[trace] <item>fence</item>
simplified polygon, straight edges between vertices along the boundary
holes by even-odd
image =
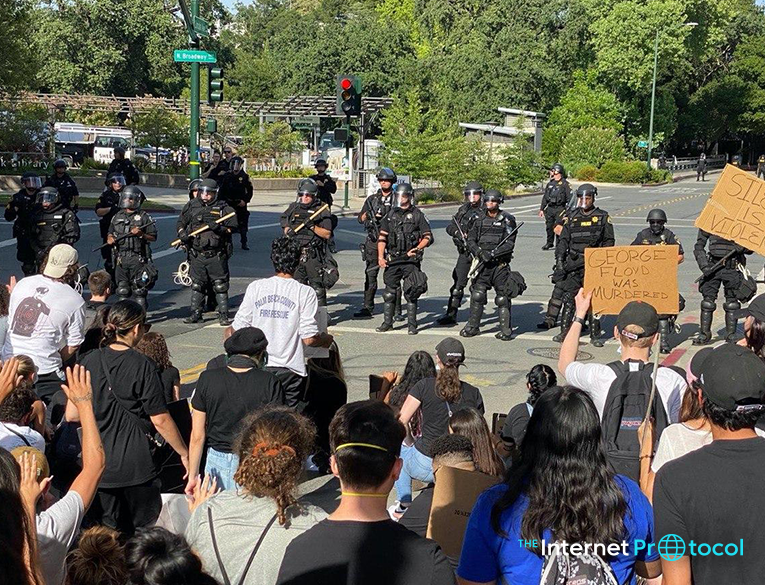
[[[675,158],[667,159],[667,169],[673,172],[684,170],[695,170],[698,163],[698,157],[687,157],[685,158]],[[723,154],[724,155],[711,155],[706,157],[707,165],[707,169],[721,168],[724,167],[727,162],[727,155]]]

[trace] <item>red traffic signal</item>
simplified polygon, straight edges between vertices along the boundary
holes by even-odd
[[[337,115],[349,117],[352,116],[359,116],[361,113],[361,80],[358,76],[350,75],[338,75],[336,83],[336,111]]]
[[[346,91],[350,89],[351,88],[353,84],[352,80],[347,77],[342,79],[341,84],[340,84],[342,89]]]

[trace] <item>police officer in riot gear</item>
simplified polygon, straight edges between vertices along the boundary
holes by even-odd
[[[446,229],[447,234],[451,236],[458,251],[458,258],[452,273],[453,284],[450,290],[450,297],[448,302],[446,314],[437,320],[437,324],[446,326],[456,324],[458,311],[464,295],[464,289],[468,281],[468,276],[473,258],[467,246],[467,237],[476,218],[481,215],[484,190],[483,186],[477,181],[472,181],[467,183],[463,191],[465,202],[459,209]]]
[[[585,182],[576,191],[578,206],[566,219],[556,247],[556,263],[553,275],[553,283],[560,284],[563,292],[563,306],[561,310],[561,333],[552,339],[559,342],[564,339],[575,313],[575,296],[584,283],[584,252],[586,248],[615,246],[614,232],[610,217],[607,212],[594,206],[598,188]],[[590,313],[590,333],[591,343],[596,347],[603,347],[603,342],[599,338],[601,332],[599,319]]]
[[[375,297],[377,289],[377,280],[380,268],[378,261],[378,244],[380,223],[392,208],[393,192],[392,188],[397,179],[395,172],[386,166],[377,171],[376,176],[380,186],[377,192],[366,199],[358,216],[359,223],[363,224],[367,232],[367,237],[365,241],[360,247],[366,264],[363,308],[353,314],[353,318],[372,318]]]
[[[707,171],[707,166],[706,155],[705,153],[701,153],[697,162],[696,170],[697,174],[697,183],[700,179],[705,182],[705,178]]]
[[[319,189],[318,197],[321,202],[329,204],[331,208],[333,204],[333,195],[337,192],[337,187],[336,183],[332,177],[326,173],[328,167],[326,159],[316,159],[315,166],[317,173],[309,177],[315,181]]]
[[[678,265],[684,261],[684,250],[679,240],[671,230],[665,227],[667,220],[666,212],[657,208],[650,211],[646,220],[649,226],[638,233],[631,245],[679,245]],[[670,353],[672,349],[669,342],[669,335],[672,330],[677,315],[667,315],[661,314],[659,318],[659,330],[661,334],[660,352],[664,354]],[[684,310],[685,300],[680,294],[679,303],[679,311]]]
[[[112,219],[119,210],[120,193],[126,185],[126,179],[121,173],[110,173],[107,177],[106,182],[106,186],[95,206],[95,212],[99,219],[99,228],[102,242],[106,243],[109,229]],[[111,251],[108,246],[101,248],[101,254],[104,261],[105,269],[114,277],[114,269]]]
[[[126,152],[124,148],[120,146],[113,148],[114,158],[111,162],[106,175],[117,174],[124,176],[127,185],[136,185],[140,183],[140,175],[130,159],[125,157]]]
[[[756,176],[761,179],[765,179],[765,154],[761,154],[758,159],[756,170]]]
[[[471,285],[471,297],[468,324],[459,332],[462,337],[472,337],[480,334],[480,325],[484,308],[487,303],[487,291],[492,287],[496,293],[495,302],[498,308],[500,332],[495,335],[500,340],[510,340],[512,336],[511,313],[511,298],[523,292],[509,268],[516,240],[516,220],[510,213],[499,209],[505,198],[498,190],[489,190],[483,196],[484,210],[473,222],[467,240],[467,245],[471,253],[478,261],[477,270]]]
[[[218,197],[217,183],[212,178],[200,181],[196,198],[188,202],[181,213],[177,223],[177,231],[179,238],[188,251],[190,268],[189,275],[192,281],[191,306],[191,315],[183,321],[187,323],[196,323],[202,320],[203,307],[205,299],[205,286],[210,282],[216,296],[220,325],[229,325],[228,304],[229,275],[228,261],[233,250],[231,242],[231,233],[237,229],[237,220],[235,215],[219,223],[215,221],[235,212],[234,209]],[[196,235],[190,235],[203,226],[209,228]]]
[[[337,268],[328,248],[328,241],[331,235],[331,215],[328,208],[321,209],[326,205],[318,199],[318,185],[311,179],[304,179],[299,184],[296,202],[292,203],[281,216],[280,224],[285,234],[296,239],[301,245],[301,261],[293,277],[300,283],[310,285],[316,293],[319,306],[326,306],[326,292],[337,280]]]
[[[56,188],[58,192],[62,206],[71,209],[76,213],[78,209],[79,192],[76,184],[70,175],[66,172],[67,168],[67,163],[62,159],[58,159],[53,163],[54,173],[47,177],[44,186],[48,186]]]
[[[730,240],[699,230],[697,240],[694,246],[694,256],[703,275],[699,288],[702,295],[699,333],[693,341],[693,345],[705,345],[712,340],[711,326],[716,305],[716,300],[721,284],[724,288],[725,302],[723,306],[725,314],[726,341],[732,342],[736,333],[737,323],[737,312],[741,307],[741,303],[750,300],[751,295],[741,296],[744,276],[739,268],[746,265],[745,255],[752,254],[752,251],[741,246]]]
[[[378,244],[378,265],[385,269],[383,278],[386,288],[383,296],[384,302],[384,321],[376,330],[380,332],[389,331],[393,326],[396,299],[402,292],[407,302],[407,314],[408,334],[413,335],[417,334],[417,299],[427,291],[427,278],[420,268],[424,248],[432,244],[434,240],[430,226],[423,212],[415,206],[415,197],[413,187],[407,183],[399,183],[393,195],[393,208],[380,222]]]
[[[115,266],[116,293],[120,300],[129,299],[133,294],[134,300],[147,310],[147,294],[156,281],[157,272],[151,260],[150,242],[156,241],[157,235],[156,225],[150,215],[140,209],[145,197],[139,187],[130,185],[124,188],[120,193],[119,210],[112,218],[107,237],[107,243],[111,246],[113,255],[116,257]]]
[[[36,271],[36,262],[35,253],[31,245],[32,218],[37,200],[37,193],[43,184],[39,176],[32,172],[25,172],[21,179],[22,187],[11,199],[7,204],[4,213],[5,221],[13,222],[12,235],[17,241],[17,259],[22,265],[22,270],[25,276],[33,275]]]
[[[189,200],[196,198],[197,194],[198,188],[202,180],[203,179],[195,179],[190,182],[188,188]]]
[[[246,207],[253,197],[253,187],[249,175],[243,170],[244,162],[240,156],[231,157],[228,171],[220,177],[219,197],[235,210],[239,230],[242,250],[249,250],[248,243],[248,232],[249,212]]]
[[[555,237],[554,228],[556,221],[565,208],[571,198],[571,187],[566,179],[564,167],[559,163],[555,163],[551,168],[551,177],[545,188],[539,211],[539,217],[544,217],[546,228],[546,242],[542,249],[547,250],[554,248]]]
[[[61,205],[59,194],[54,187],[43,187],[37,194],[37,201],[32,215],[31,244],[34,251],[38,270],[50,249],[57,244],[64,243],[73,245],[80,239],[80,227],[74,212]]]

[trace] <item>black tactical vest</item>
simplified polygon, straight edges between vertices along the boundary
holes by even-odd
[[[293,203],[288,209],[287,214],[288,226],[294,230],[301,225],[323,205],[321,201],[317,198],[311,206],[307,208],[298,203]],[[307,227],[298,231],[295,237],[296,241],[303,247],[308,246],[319,246],[325,243],[324,239],[315,234],[315,232]],[[314,219],[315,223],[319,223],[325,214],[321,214]]]
[[[420,230],[420,217],[422,212],[415,207],[411,207],[405,210],[400,208],[394,208],[388,216],[389,231],[387,245],[388,252],[391,257],[395,257],[404,255],[410,250],[416,247],[419,243],[423,235]]]
[[[60,242],[65,235],[65,226],[68,210],[59,205],[54,208],[49,210],[38,209],[35,213],[33,221],[33,227],[36,235],[35,239],[37,244],[42,248],[46,248],[54,245]]]
[[[595,208],[589,215],[585,214],[581,208],[578,208],[569,214],[568,227],[570,234],[570,245],[569,252],[576,252],[583,253],[586,248],[591,247],[599,247],[604,239],[607,221],[607,213],[597,208]]]
[[[112,230],[115,238],[128,234],[133,227],[137,227],[141,228],[145,231],[145,226],[150,220],[148,214],[139,211],[129,214],[124,210],[120,210],[114,217],[112,221]],[[146,256],[146,247],[147,243],[145,239],[141,237],[126,237],[116,243],[118,254],[135,255]]]
[[[505,211],[500,211],[494,219],[486,213],[482,213],[476,220],[478,233],[478,244],[481,249],[485,251],[492,251],[499,245],[514,228],[513,224],[514,222],[512,215]]]
[[[223,210],[227,202],[218,199],[206,206],[200,199],[193,199],[187,211],[189,215],[189,222],[187,228],[187,234],[202,227],[207,226],[210,221],[215,221],[224,216]],[[192,243],[192,249],[199,251],[218,251],[224,249],[227,243],[227,239],[225,235],[215,233],[208,229],[194,237]]]

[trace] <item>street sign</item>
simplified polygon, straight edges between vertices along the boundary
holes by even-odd
[[[207,63],[216,63],[216,57],[215,52],[199,50],[174,50],[173,58],[175,62]]]
[[[209,37],[209,23],[201,17],[195,16],[193,19],[193,28],[196,33],[201,36]]]
[[[642,148],[647,148],[648,146],[648,142],[646,141],[640,141],[637,143],[637,147]]]

